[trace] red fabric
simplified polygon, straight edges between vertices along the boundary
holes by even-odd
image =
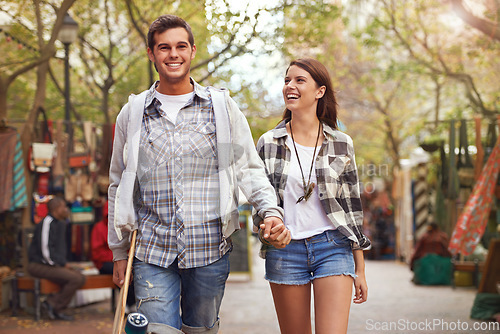
[[[487,162],[483,169],[481,174],[475,185],[471,194],[457,222],[450,241],[449,250],[454,255],[460,254],[465,255],[470,255],[483,236],[488,221],[491,208],[494,198],[494,193],[500,167],[500,137],[499,137],[492,152],[489,157]]]
[[[35,210],[34,221],[35,223],[39,223],[44,217],[48,215],[48,210],[47,203],[35,203]]]
[[[92,230],[91,237],[91,257],[94,264],[100,270],[104,262],[113,262],[113,257],[112,252],[109,248],[107,240],[108,232],[108,220],[107,215],[102,220],[95,224]]]
[[[102,217],[106,217],[107,219],[108,215],[108,202],[106,201],[102,208]]]
[[[49,195],[50,171],[45,173],[38,173],[37,193],[39,195]]]

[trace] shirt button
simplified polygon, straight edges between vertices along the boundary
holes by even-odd
[[[176,161],[180,161],[181,159],[182,158],[178,157],[177,156]]]
[[[323,197],[323,193],[319,193],[319,197]]]

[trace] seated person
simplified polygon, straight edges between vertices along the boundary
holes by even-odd
[[[438,225],[436,223],[432,223],[427,226],[427,231],[420,239],[417,243],[413,254],[410,263],[410,267],[413,271],[415,261],[423,257],[428,254],[435,254],[444,257],[450,257],[451,259],[451,254],[448,249],[449,240],[447,234],[439,229]]]
[[[451,284],[452,272],[451,254],[448,249],[449,240],[447,235],[438,228],[437,224],[433,223],[428,226],[428,230],[420,239],[416,245],[415,250],[410,262],[410,267],[414,274],[412,281],[416,284],[421,285],[447,285]]]
[[[61,290],[54,294],[49,295],[42,305],[51,320],[57,319],[70,321],[74,318],[61,312],[69,303],[77,290],[85,284],[86,279],[84,275],[78,271],[69,267],[67,263],[67,254],[66,235],[67,219],[69,216],[69,210],[63,198],[55,197],[48,202],[48,214],[41,222],[36,225],[34,235],[30,246],[28,256],[29,263],[27,267],[28,273],[34,277],[47,279],[61,286]]]
[[[108,205],[107,202],[103,207],[103,219],[94,225],[91,234],[91,257],[94,264],[101,274],[113,274],[113,256],[112,252],[109,248],[107,240],[108,234]],[[127,313],[135,308],[135,294],[132,281],[130,283],[127,296]]]

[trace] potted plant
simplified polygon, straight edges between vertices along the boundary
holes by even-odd
[[[445,141],[444,140],[441,136],[432,135],[427,137],[420,143],[420,147],[426,151],[427,152],[431,153],[436,151],[441,147],[443,146]]]

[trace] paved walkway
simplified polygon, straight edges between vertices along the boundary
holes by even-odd
[[[406,265],[392,261],[366,261],[366,271],[369,288],[369,301],[360,305],[352,304],[348,334],[370,333],[500,333],[494,330],[473,330],[474,325],[487,326],[494,323],[481,322],[477,323],[468,318],[476,292],[474,288],[428,287],[416,286],[411,283],[411,273]],[[254,256],[253,279],[249,280],[246,276],[231,276],[221,308],[221,334],[279,334],[279,329],[268,283],[263,278],[264,271],[263,260]],[[22,334],[33,333],[46,334],[50,333],[79,334],[111,334],[113,315],[110,311],[109,300],[71,310],[77,319],[72,322],[42,320],[38,323],[33,321],[31,315],[23,313],[18,317],[11,317],[9,310],[0,313],[0,333],[11,333]],[[446,331],[446,324],[450,330]]]
[[[468,317],[476,294],[476,289],[471,287],[458,287],[454,289],[448,286],[416,286],[411,282],[412,274],[407,265],[393,261],[366,261],[366,273],[369,290],[367,302],[359,305],[352,304],[350,314],[348,334],[376,333],[500,333],[500,330],[472,330],[476,322]],[[253,281],[242,283],[230,283],[226,291],[221,312],[222,326],[221,334],[227,334],[239,333],[243,334],[280,333],[268,283],[262,278],[264,274],[264,260],[255,258]],[[480,322],[476,325],[500,327],[498,323]]]

